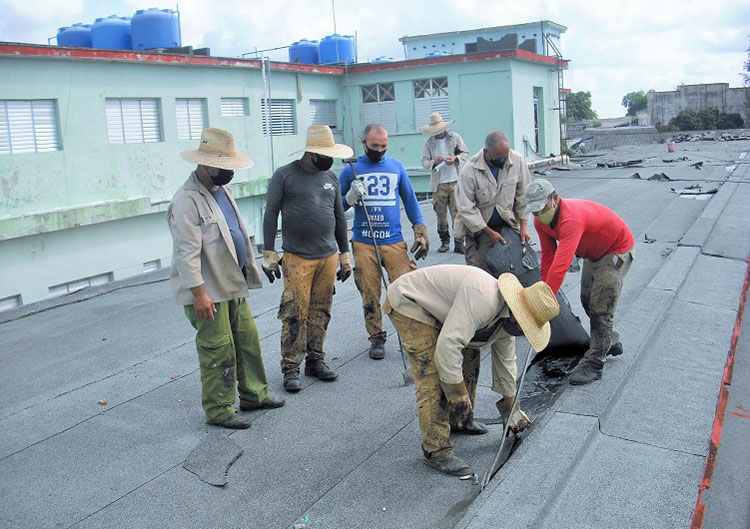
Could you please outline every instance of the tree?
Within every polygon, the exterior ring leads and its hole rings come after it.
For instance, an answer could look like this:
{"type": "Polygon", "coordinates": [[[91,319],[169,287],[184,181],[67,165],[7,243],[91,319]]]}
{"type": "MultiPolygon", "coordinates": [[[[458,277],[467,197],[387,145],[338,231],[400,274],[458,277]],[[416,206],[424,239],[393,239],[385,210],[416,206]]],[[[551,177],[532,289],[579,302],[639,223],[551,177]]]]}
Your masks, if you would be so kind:
{"type": "Polygon", "coordinates": [[[669,125],[681,131],[742,128],[744,125],[742,117],[737,113],[723,113],[714,107],[709,107],[698,111],[690,110],[686,110],[680,111],[678,115],[670,121],[669,125]]]}
{"type": "Polygon", "coordinates": [[[594,119],[598,117],[596,112],[591,107],[591,93],[587,91],[586,92],[581,91],[573,93],[568,93],[566,100],[566,116],[569,121],[577,121],[589,119],[594,119]]]}
{"type": "Polygon", "coordinates": [[[647,107],[647,96],[642,90],[640,91],[631,92],[625,95],[622,100],[622,106],[626,108],[628,116],[635,116],[639,112],[645,110],[647,107]]]}

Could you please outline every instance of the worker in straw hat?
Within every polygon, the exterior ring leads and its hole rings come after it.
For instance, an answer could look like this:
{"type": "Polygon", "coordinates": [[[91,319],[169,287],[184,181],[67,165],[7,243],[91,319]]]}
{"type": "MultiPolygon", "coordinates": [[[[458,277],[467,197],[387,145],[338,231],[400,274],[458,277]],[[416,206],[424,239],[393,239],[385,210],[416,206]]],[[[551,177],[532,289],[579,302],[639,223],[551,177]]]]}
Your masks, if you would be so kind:
{"type": "Polygon", "coordinates": [[[198,166],[174,196],[168,208],[167,217],[173,240],[173,251],[170,281],[177,303],[184,306],[185,314],[197,332],[196,342],[201,374],[203,408],[209,423],[229,428],[248,428],[250,420],[237,414],[234,405],[238,386],[241,411],[281,407],[285,401],[269,395],[258,333],[246,299],[248,288],[260,288],[261,281],[252,246],[241,215],[227,185],[233,178],[234,170],[250,168],[253,163],[249,156],[236,150],[232,135],[220,129],[206,128],[202,133],[199,148],[181,152],[182,158],[198,166]]]}
{"type": "Polygon", "coordinates": [[[584,309],[590,320],[590,346],[569,377],[569,382],[574,385],[587,384],[601,378],[606,357],[620,355],[623,351],[620,335],[614,326],[614,315],[620,296],[624,280],[634,258],[634,238],[627,224],[609,208],[591,201],[576,199],[560,199],[550,182],[544,179],[536,179],[525,188],[526,209],[533,214],[535,227],[540,239],[541,249],[541,278],[547,282],[555,293],[559,290],[575,254],[583,258],[580,298],[584,309]]]}
{"type": "MultiPolygon", "coordinates": [[[[452,227],[457,215],[455,192],[458,178],[460,171],[469,159],[469,152],[461,136],[448,128],[455,120],[444,121],[440,113],[435,112],[430,115],[430,123],[419,128],[421,132],[429,137],[423,146],[421,163],[423,167],[431,172],[430,181],[430,190],[433,195],[433,208],[437,216],[438,225],[437,229],[442,244],[437,251],[443,253],[449,251],[450,235],[446,212],[450,212],[452,227]]],[[[463,236],[457,236],[454,231],[454,251],[459,254],[464,252],[463,236]]]]}
{"type": "Polygon", "coordinates": [[[347,227],[337,176],[330,170],[334,158],[349,158],[354,153],[350,147],[336,143],[328,126],[313,125],[308,128],[303,157],[276,170],[269,183],[263,227],[264,237],[263,270],[270,282],[284,274],[284,287],[278,315],[282,322],[281,347],[281,367],[284,377],[284,387],[289,392],[298,392],[302,386],[299,378],[301,362],[305,361],[305,375],[328,381],[334,381],[338,375],[324,362],[325,354],[323,347],[330,318],[335,279],[344,281],[351,275],[352,267],[347,236],[347,227]],[[282,217],[282,238],[283,260],[276,251],[275,244],[279,212],[282,217]]]}
{"type": "Polygon", "coordinates": [[[486,426],[473,420],[474,396],[467,388],[463,350],[468,347],[479,348],[492,346],[492,390],[503,397],[496,404],[504,422],[515,432],[527,427],[530,421],[518,404],[511,410],[516,391],[516,350],[504,346],[512,337],[524,334],[536,352],[547,347],[550,336],[549,321],[559,313],[558,302],[548,285],[540,281],[524,289],[515,275],[506,273],[497,278],[476,267],[457,265],[437,265],[406,273],[389,286],[383,312],[388,314],[399,334],[410,360],[415,381],[424,463],[442,472],[460,476],[470,474],[472,469],[454,454],[449,437],[451,431],[473,434],[486,433],[486,426]]]}

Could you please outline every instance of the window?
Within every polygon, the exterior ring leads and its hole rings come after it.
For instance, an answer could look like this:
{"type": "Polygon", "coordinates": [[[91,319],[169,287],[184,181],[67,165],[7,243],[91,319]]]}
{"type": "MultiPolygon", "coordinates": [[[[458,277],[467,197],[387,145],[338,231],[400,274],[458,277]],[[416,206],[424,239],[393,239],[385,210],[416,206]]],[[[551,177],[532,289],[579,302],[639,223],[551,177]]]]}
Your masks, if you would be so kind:
{"type": "Polygon", "coordinates": [[[178,139],[192,140],[201,138],[201,134],[206,125],[205,108],[205,100],[201,99],[182,99],[178,98],[175,102],[176,113],[177,135],[178,139]]]}
{"type": "Polygon", "coordinates": [[[0,100],[0,154],[47,152],[60,150],[58,131],[56,105],[55,100],[0,100]]]}
{"type": "Polygon", "coordinates": [[[310,107],[311,125],[328,125],[333,131],[337,130],[336,100],[310,100],[310,107]]]}
{"type": "Polygon", "coordinates": [[[248,98],[221,98],[221,115],[224,117],[235,117],[248,116],[249,114],[248,98]]]}
{"type": "Polygon", "coordinates": [[[261,107],[263,134],[268,136],[269,126],[267,112],[270,103],[270,129],[271,135],[292,135],[296,134],[296,127],[294,109],[294,100],[278,99],[273,99],[269,100],[261,99],[261,107]]]}
{"type": "Polygon", "coordinates": [[[109,143],[127,144],[132,143],[152,143],[161,141],[161,126],[158,99],[111,99],[107,98],[105,104],[109,143]]]}
{"type": "Polygon", "coordinates": [[[430,115],[435,112],[440,113],[444,121],[450,120],[450,107],[448,93],[448,81],[446,77],[437,78],[418,80],[414,81],[414,94],[415,124],[417,128],[429,123],[430,115]]]}
{"type": "Polygon", "coordinates": [[[362,101],[361,120],[363,127],[372,123],[382,123],[390,135],[397,132],[397,128],[394,83],[380,83],[378,84],[361,86],[362,101]]]}

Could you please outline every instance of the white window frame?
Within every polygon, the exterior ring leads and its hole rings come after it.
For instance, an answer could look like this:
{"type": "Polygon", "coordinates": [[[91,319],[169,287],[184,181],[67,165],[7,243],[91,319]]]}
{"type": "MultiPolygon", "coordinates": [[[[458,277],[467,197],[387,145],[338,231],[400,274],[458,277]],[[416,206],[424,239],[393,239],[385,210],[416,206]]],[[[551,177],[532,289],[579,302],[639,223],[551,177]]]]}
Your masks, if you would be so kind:
{"type": "Polygon", "coordinates": [[[361,111],[361,123],[363,127],[373,123],[379,123],[383,125],[389,134],[397,134],[397,126],[395,96],[395,88],[394,83],[379,83],[371,85],[361,85],[362,104],[361,111]]]}
{"type": "Polygon", "coordinates": [[[158,143],[162,141],[161,126],[161,116],[159,98],[106,98],[105,103],[105,109],[109,143],[118,144],[158,143]]]}
{"type": "Polygon", "coordinates": [[[243,117],[249,115],[249,107],[248,98],[244,97],[233,98],[229,97],[222,97],[220,102],[221,116],[224,117],[243,117]]]}
{"type": "Polygon", "coordinates": [[[450,103],[447,77],[433,78],[414,80],[414,97],[415,129],[428,124],[432,113],[436,112],[440,113],[444,121],[449,121],[451,116],[450,109],[450,103]]]}
{"type": "MultiPolygon", "coordinates": [[[[295,101],[292,99],[269,99],[268,103],[270,103],[270,131],[272,136],[296,135],[296,120],[295,101]]],[[[269,132],[269,126],[267,113],[267,100],[261,99],[262,132],[265,137],[269,132]]]]}
{"type": "Polygon", "coordinates": [[[12,154],[50,152],[61,150],[58,128],[58,120],[56,100],[52,99],[39,99],[35,100],[0,100],[0,154],[12,154]]]}
{"type": "Polygon", "coordinates": [[[337,100],[328,100],[320,99],[318,100],[310,99],[310,125],[325,125],[330,127],[332,131],[337,131],[338,127],[337,110],[337,100]]]}
{"type": "Polygon", "coordinates": [[[195,98],[176,98],[175,103],[177,138],[180,140],[195,140],[201,138],[202,131],[207,125],[207,121],[205,99],[195,98]]]}

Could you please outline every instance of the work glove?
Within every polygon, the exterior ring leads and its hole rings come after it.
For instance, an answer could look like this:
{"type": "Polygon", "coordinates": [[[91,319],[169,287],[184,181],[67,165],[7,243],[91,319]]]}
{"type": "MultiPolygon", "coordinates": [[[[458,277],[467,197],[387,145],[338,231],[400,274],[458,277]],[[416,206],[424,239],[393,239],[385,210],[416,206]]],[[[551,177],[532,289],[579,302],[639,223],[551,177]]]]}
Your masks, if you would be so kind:
{"type": "Polygon", "coordinates": [[[346,194],[345,198],[347,203],[352,206],[358,203],[362,198],[365,193],[364,183],[360,180],[356,179],[352,181],[349,191],[346,194]]]}
{"type": "Polygon", "coordinates": [[[339,253],[339,269],[336,276],[338,280],[343,282],[351,276],[352,270],[351,257],[349,252],[339,253]]]}
{"type": "Polygon", "coordinates": [[[452,384],[440,381],[440,385],[447,401],[446,408],[451,423],[456,425],[460,429],[473,420],[473,410],[470,399],[464,381],[458,383],[452,384]]]}
{"type": "Polygon", "coordinates": [[[512,394],[510,395],[504,395],[502,400],[496,401],[496,406],[502,418],[504,424],[510,421],[509,428],[515,432],[518,432],[526,428],[531,424],[531,420],[526,413],[520,409],[520,402],[517,402],[511,413],[511,406],[516,395],[512,394]]]}
{"type": "Polygon", "coordinates": [[[279,254],[275,251],[269,251],[265,250],[262,252],[263,256],[262,270],[268,278],[269,282],[273,283],[275,278],[281,278],[281,273],[279,265],[280,259],[279,254]]]}
{"type": "Polygon", "coordinates": [[[414,234],[414,242],[410,250],[413,253],[416,260],[422,259],[426,259],[429,249],[429,241],[427,233],[427,227],[423,224],[417,224],[413,226],[414,234]]]}

